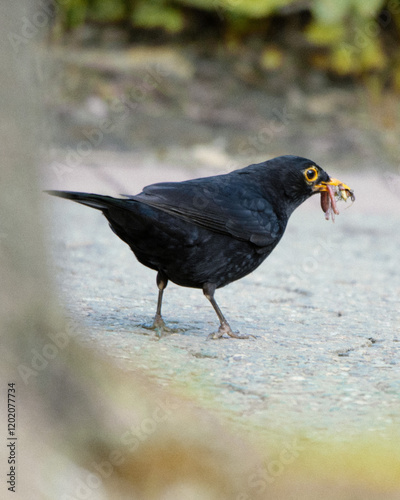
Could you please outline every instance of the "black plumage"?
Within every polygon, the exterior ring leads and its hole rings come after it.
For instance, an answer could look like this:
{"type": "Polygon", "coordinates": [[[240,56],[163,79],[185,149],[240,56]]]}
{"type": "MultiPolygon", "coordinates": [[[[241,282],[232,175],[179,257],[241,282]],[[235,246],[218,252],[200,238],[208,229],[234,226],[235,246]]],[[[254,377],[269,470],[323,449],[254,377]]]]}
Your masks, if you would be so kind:
{"type": "Polygon", "coordinates": [[[212,304],[220,320],[220,328],[213,338],[219,338],[225,333],[233,337],[248,338],[232,331],[214,299],[215,290],[243,277],[253,271],[265,260],[281,239],[291,213],[303,202],[313,194],[327,191],[327,184],[333,183],[328,174],[311,160],[295,156],[283,156],[251,166],[227,174],[179,182],[158,183],[145,187],[140,194],[118,198],[94,194],[65,191],[47,191],[53,195],[67,198],[102,211],[116,235],[129,245],[139,262],[156,271],[159,296],[154,326],[162,329],[165,325],[160,313],[163,292],[169,280],[184,287],[201,288],[212,304]]]}

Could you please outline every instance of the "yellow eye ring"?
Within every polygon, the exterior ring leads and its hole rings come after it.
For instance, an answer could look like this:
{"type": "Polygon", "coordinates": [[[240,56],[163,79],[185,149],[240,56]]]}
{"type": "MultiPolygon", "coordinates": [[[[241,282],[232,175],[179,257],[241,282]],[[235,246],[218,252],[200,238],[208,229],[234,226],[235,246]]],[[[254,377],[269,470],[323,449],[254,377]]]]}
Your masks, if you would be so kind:
{"type": "Polygon", "coordinates": [[[311,167],[304,171],[304,175],[308,183],[309,182],[313,182],[317,180],[318,176],[318,171],[315,167],[311,167]]]}

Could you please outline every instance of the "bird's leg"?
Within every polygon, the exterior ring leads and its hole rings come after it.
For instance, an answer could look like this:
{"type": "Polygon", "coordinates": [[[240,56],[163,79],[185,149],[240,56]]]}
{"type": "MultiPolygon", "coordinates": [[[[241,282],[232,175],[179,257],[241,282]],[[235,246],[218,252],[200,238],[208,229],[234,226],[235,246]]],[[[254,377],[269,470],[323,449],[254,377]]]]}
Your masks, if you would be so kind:
{"type": "Polygon", "coordinates": [[[154,318],[153,325],[153,329],[165,329],[166,326],[161,314],[162,301],[164,289],[166,288],[168,283],[168,279],[165,274],[161,271],[159,271],[156,278],[157,284],[159,290],[156,314],[154,318]]]}
{"type": "Polygon", "coordinates": [[[246,335],[241,335],[237,333],[233,332],[229,324],[225,318],[214,297],[214,295],[216,288],[215,284],[211,283],[205,283],[203,286],[203,292],[205,296],[210,302],[214,309],[220,321],[220,326],[217,332],[213,333],[208,336],[208,339],[217,339],[222,337],[225,333],[231,337],[241,339],[247,339],[250,337],[246,335]]]}
{"type": "Polygon", "coordinates": [[[157,331],[155,332],[160,339],[164,334],[173,333],[177,333],[183,330],[175,329],[171,328],[166,325],[162,317],[161,313],[163,293],[168,283],[168,279],[164,272],[159,271],[157,275],[157,285],[159,290],[158,297],[157,307],[155,316],[152,325],[143,325],[144,328],[157,331]]]}

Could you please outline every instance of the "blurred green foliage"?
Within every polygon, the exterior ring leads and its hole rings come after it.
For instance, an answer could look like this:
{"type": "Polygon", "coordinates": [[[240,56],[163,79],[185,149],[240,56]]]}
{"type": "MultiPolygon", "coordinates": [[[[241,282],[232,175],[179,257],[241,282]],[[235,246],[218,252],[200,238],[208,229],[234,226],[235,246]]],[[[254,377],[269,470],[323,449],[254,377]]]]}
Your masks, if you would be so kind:
{"type": "Polygon", "coordinates": [[[156,28],[163,29],[170,33],[180,33],[184,27],[184,15],[180,10],[169,5],[165,2],[158,0],[142,0],[137,2],[130,18],[130,20],[134,26],[151,29],[156,28]]]}
{"type": "MultiPolygon", "coordinates": [[[[192,26],[197,13],[202,11],[209,17],[213,15],[225,31],[226,37],[216,42],[229,44],[230,48],[245,41],[246,36],[251,35],[257,24],[257,35],[268,47],[271,26],[276,18],[292,21],[306,15],[307,22],[292,22],[291,28],[300,37],[310,65],[340,76],[359,76],[367,78],[371,75],[382,74],[396,90],[400,90],[400,58],[398,51],[400,24],[400,0],[221,0],[63,0],[59,5],[61,32],[69,31],[85,23],[123,23],[133,29],[160,30],[168,35],[177,36],[190,29],[189,17],[192,26]]],[[[261,68],[267,69],[273,67],[284,57],[284,50],[290,50],[281,43],[281,48],[274,48],[274,54],[261,51],[259,62],[261,68]]],[[[204,16],[197,16],[199,23],[204,23],[204,16]]]]}

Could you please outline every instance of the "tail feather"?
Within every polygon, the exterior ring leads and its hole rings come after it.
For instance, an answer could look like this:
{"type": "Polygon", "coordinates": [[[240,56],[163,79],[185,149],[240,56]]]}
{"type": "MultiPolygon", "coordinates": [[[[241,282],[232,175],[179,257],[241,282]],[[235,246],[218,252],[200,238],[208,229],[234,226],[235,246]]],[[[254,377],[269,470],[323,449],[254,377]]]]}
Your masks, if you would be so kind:
{"type": "Polygon", "coordinates": [[[45,192],[51,195],[72,200],[87,206],[100,210],[104,210],[108,208],[113,207],[121,208],[126,204],[126,200],[124,200],[107,196],[95,194],[79,192],[68,191],[46,190],[45,192]]]}

